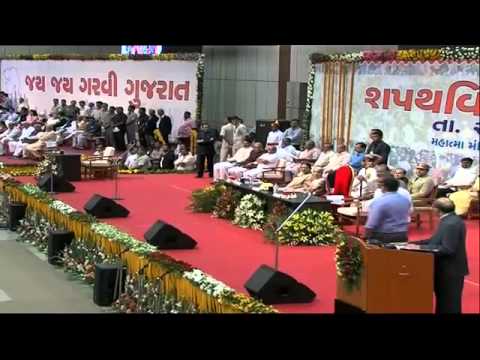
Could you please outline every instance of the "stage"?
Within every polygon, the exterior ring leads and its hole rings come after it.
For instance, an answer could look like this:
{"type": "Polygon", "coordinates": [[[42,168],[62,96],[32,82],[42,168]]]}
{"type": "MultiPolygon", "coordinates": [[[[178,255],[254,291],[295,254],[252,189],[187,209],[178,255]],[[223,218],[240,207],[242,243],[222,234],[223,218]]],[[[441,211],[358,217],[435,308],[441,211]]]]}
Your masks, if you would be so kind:
{"type": "MultiPolygon", "coordinates": [[[[142,240],[145,231],[157,220],[161,219],[177,227],[191,236],[198,242],[198,248],[191,250],[166,251],[169,255],[192,264],[240,292],[246,293],[244,283],[261,264],[274,265],[274,245],[265,240],[261,232],[237,227],[228,221],[214,218],[209,214],[192,213],[187,207],[192,190],[204,187],[210,183],[210,178],[198,179],[190,174],[164,174],[160,175],[119,175],[119,196],[125,200],[118,201],[130,210],[129,218],[103,220],[142,240]]],[[[280,270],[288,273],[314,290],[317,295],[316,301],[309,304],[279,305],[275,306],[280,312],[293,313],[333,313],[336,283],[335,276],[334,247],[294,247],[282,246],[280,250],[280,270]]],[[[465,282],[463,301],[463,313],[479,313],[479,220],[471,220],[467,222],[467,245],[470,273],[465,282]]],[[[85,202],[95,193],[108,197],[114,196],[114,182],[110,180],[88,180],[74,183],[77,190],[73,193],[57,194],[57,198],[82,211],[85,202]]],[[[410,235],[411,240],[427,238],[431,233],[427,220],[419,231],[412,224],[410,235]]],[[[33,182],[33,177],[21,177],[17,180],[25,182],[33,182]]]]}

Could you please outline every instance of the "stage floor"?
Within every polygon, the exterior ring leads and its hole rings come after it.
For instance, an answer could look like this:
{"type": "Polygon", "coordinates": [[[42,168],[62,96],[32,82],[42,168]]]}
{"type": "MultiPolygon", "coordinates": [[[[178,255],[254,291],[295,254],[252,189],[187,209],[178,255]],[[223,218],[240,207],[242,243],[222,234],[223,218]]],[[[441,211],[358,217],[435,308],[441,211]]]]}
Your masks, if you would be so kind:
{"type": "MultiPolygon", "coordinates": [[[[118,201],[130,210],[129,218],[104,220],[141,240],[145,231],[157,220],[163,220],[177,227],[188,234],[198,242],[197,249],[190,250],[166,251],[174,257],[190,263],[237,290],[246,293],[243,285],[260,264],[274,265],[274,246],[265,240],[261,232],[238,227],[225,220],[217,219],[208,214],[191,213],[187,208],[192,190],[203,187],[211,182],[209,178],[197,179],[192,175],[164,174],[162,175],[119,175],[119,194],[124,200],[118,201]]],[[[313,289],[317,295],[316,300],[309,304],[277,305],[278,311],[290,313],[333,313],[336,283],[335,276],[334,247],[294,247],[282,246],[280,250],[280,270],[289,274],[313,289]]],[[[467,221],[467,245],[470,273],[465,282],[463,304],[463,313],[479,313],[479,220],[467,221]]],[[[96,193],[111,198],[114,193],[114,182],[110,180],[89,180],[74,183],[77,190],[73,193],[58,194],[57,198],[80,210],[92,194],[96,193]]],[[[427,238],[431,233],[428,222],[418,232],[413,225],[409,237],[414,240],[427,238]]],[[[31,182],[31,177],[18,179],[31,182]]]]}

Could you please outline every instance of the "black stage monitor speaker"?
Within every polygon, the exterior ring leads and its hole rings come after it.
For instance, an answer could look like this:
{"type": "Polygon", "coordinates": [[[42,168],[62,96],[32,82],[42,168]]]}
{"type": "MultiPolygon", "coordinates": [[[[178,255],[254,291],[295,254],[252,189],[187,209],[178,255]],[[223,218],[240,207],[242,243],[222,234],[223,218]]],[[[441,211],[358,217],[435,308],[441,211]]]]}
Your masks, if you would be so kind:
{"type": "MultiPolygon", "coordinates": [[[[53,178],[53,191],[58,193],[67,192],[75,192],[75,186],[67,181],[62,177],[54,175],[53,178]]],[[[47,174],[40,177],[38,181],[38,187],[42,190],[46,192],[50,192],[52,190],[51,185],[51,175],[47,174]]]]}
{"type": "Polygon", "coordinates": [[[84,210],[89,214],[94,216],[98,218],[110,218],[127,217],[129,214],[129,210],[117,203],[113,200],[102,196],[95,193],[87,202],[84,207],[84,210]]]}
{"type": "Polygon", "coordinates": [[[58,174],[68,181],[81,181],[81,154],[61,154],[56,156],[56,161],[58,168],[58,174]]]}
{"type": "Polygon", "coordinates": [[[66,246],[70,245],[74,237],[74,233],[70,231],[57,230],[59,231],[50,231],[48,238],[48,246],[47,250],[48,262],[53,265],[61,263],[61,258],[63,258],[62,253],[66,246]]]}
{"type": "Polygon", "coordinates": [[[306,286],[300,283],[290,276],[265,265],[261,265],[257,270],[250,278],[245,285],[246,289],[251,296],[261,300],[266,304],[308,303],[314,301],[316,294],[306,286]]]}
{"type": "MultiPolygon", "coordinates": [[[[117,291],[117,295],[115,298],[115,288],[117,280],[117,273],[119,276],[119,266],[116,264],[106,264],[103,263],[95,265],[94,301],[94,303],[99,306],[111,306],[113,302],[117,300],[119,291],[117,291]]],[[[123,268],[122,281],[122,293],[124,288],[125,284],[126,273],[125,268],[123,268]]]]}
{"type": "Polygon", "coordinates": [[[19,225],[19,221],[25,217],[25,214],[27,205],[25,203],[11,202],[13,203],[9,203],[8,220],[8,224],[9,230],[14,231],[15,231],[18,225],[19,225]]]}
{"type": "Polygon", "coordinates": [[[159,249],[192,249],[196,247],[197,242],[187,235],[183,233],[171,225],[159,220],[154,224],[150,227],[144,235],[145,240],[150,244],[155,246],[159,249]]]}

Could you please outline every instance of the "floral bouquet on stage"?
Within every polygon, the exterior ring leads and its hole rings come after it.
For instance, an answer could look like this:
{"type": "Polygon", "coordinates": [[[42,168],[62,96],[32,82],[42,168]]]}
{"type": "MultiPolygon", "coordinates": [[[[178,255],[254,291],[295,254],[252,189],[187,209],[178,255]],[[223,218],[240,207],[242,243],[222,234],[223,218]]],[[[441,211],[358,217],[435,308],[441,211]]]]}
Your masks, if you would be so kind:
{"type": "Polygon", "coordinates": [[[226,190],[226,186],[222,184],[215,184],[215,185],[207,187],[206,188],[193,191],[191,197],[191,203],[188,208],[194,212],[202,212],[206,213],[213,212],[218,200],[222,193],[226,190]]]}
{"type": "Polygon", "coordinates": [[[334,224],[334,217],[328,212],[321,212],[311,209],[306,209],[295,214],[283,227],[278,234],[278,240],[280,243],[292,245],[329,245],[335,243],[339,231],[338,227],[334,224]]]}
{"type": "Polygon", "coordinates": [[[238,207],[235,210],[233,223],[241,227],[246,228],[251,228],[257,230],[261,229],[265,221],[266,217],[264,207],[265,209],[265,202],[255,195],[251,194],[243,196],[238,207]]]}
{"type": "Polygon", "coordinates": [[[213,212],[213,216],[224,219],[233,220],[234,218],[236,208],[239,204],[242,196],[241,192],[233,189],[229,186],[221,195],[218,199],[213,212]]]}
{"type": "Polygon", "coordinates": [[[341,234],[337,244],[335,256],[337,275],[343,280],[346,290],[350,292],[357,288],[359,288],[363,264],[363,261],[359,244],[349,239],[345,234],[341,234]]]}

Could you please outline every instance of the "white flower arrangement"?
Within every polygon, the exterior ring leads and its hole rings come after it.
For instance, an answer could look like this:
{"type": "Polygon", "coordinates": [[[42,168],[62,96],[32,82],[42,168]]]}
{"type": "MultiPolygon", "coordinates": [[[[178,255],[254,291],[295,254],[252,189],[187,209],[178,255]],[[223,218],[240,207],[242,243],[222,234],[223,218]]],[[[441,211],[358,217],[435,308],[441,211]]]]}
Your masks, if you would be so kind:
{"type": "Polygon", "coordinates": [[[265,221],[266,217],[264,209],[265,203],[260,198],[252,194],[248,194],[243,196],[238,207],[235,210],[235,215],[233,223],[239,226],[245,228],[251,228],[257,230],[261,229],[265,221]]]}
{"type": "Polygon", "coordinates": [[[42,194],[43,192],[40,188],[34,185],[30,184],[26,184],[21,186],[22,190],[28,195],[29,195],[33,196],[42,194]]]}
{"type": "Polygon", "coordinates": [[[189,280],[198,286],[201,290],[205,291],[209,295],[215,297],[220,302],[222,302],[222,298],[226,296],[232,296],[236,291],[223,283],[206,274],[199,269],[195,269],[188,272],[183,272],[183,277],[189,280]]]}
{"type": "Polygon", "coordinates": [[[76,209],[63,202],[58,200],[55,200],[51,203],[51,207],[56,210],[62,213],[63,214],[67,215],[77,211],[76,209]]]}
{"type": "Polygon", "coordinates": [[[146,256],[151,253],[157,251],[156,247],[144,242],[138,240],[126,233],[120,231],[113,226],[103,223],[93,223],[90,228],[96,233],[106,238],[110,241],[118,242],[126,247],[131,251],[141,256],[146,256]]]}

